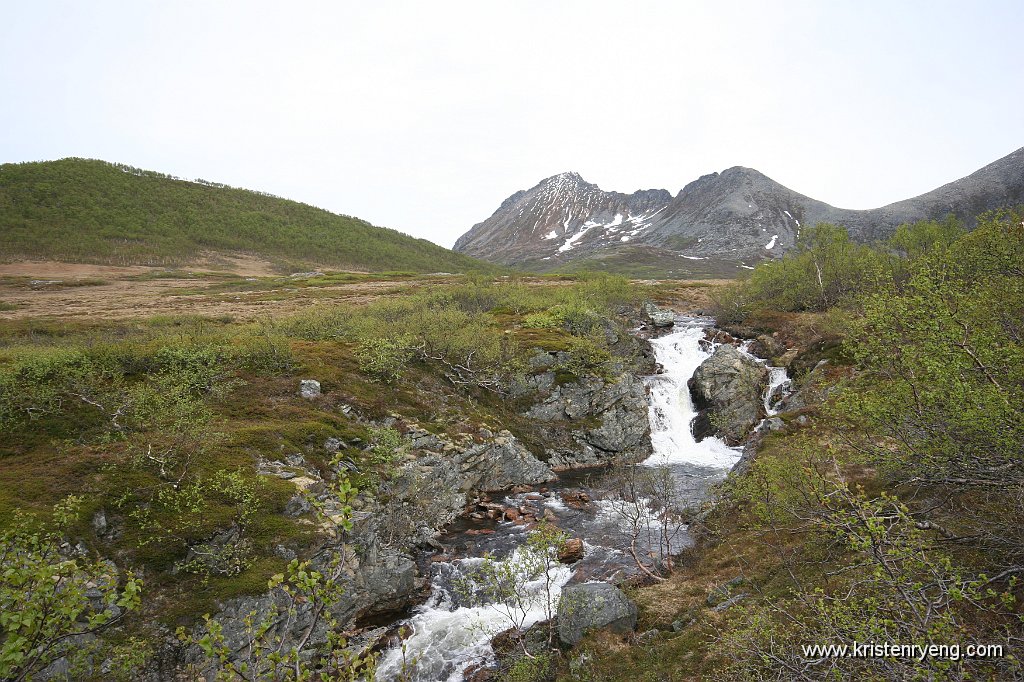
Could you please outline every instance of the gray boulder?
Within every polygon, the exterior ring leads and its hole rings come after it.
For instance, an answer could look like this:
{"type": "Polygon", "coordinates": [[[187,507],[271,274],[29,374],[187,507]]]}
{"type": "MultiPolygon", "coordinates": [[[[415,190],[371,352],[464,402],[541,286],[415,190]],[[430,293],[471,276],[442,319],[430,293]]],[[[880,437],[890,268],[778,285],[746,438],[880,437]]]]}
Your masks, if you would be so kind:
{"type": "Polygon", "coordinates": [[[654,327],[670,327],[674,325],[675,317],[675,313],[671,311],[658,308],[657,306],[650,302],[644,303],[644,310],[654,327]]]}
{"type": "Polygon", "coordinates": [[[564,644],[572,646],[578,643],[588,630],[606,628],[617,634],[625,634],[635,629],[637,621],[637,606],[618,588],[607,583],[596,582],[570,586],[563,590],[557,613],[559,638],[564,644]]]}
{"type": "Polygon", "coordinates": [[[321,386],[319,381],[313,380],[300,380],[300,393],[301,397],[308,399],[319,397],[321,394],[321,386]]]}
{"type": "Polygon", "coordinates": [[[739,444],[764,415],[763,396],[768,385],[769,373],[767,368],[730,345],[722,345],[706,360],[698,368],[688,383],[694,404],[699,412],[692,425],[694,436],[699,440],[709,435],[718,435],[731,445],[739,444]]]}

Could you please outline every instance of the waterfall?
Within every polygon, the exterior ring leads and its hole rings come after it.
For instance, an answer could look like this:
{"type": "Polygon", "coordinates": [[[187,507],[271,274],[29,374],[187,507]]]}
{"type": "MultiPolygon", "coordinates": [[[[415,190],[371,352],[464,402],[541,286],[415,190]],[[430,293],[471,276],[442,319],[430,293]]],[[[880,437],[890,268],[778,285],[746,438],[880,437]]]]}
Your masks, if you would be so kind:
{"type": "Polygon", "coordinates": [[[656,359],[663,368],[663,373],[648,378],[650,397],[649,415],[653,455],[643,463],[651,466],[687,464],[723,469],[731,468],[740,457],[739,449],[729,447],[719,438],[709,437],[697,443],[689,426],[696,415],[687,384],[697,368],[711,354],[701,348],[700,341],[709,322],[694,318],[680,318],[676,324],[676,330],[667,335],[651,340],[656,359]]]}
{"type": "MultiPolygon", "coordinates": [[[[668,467],[680,491],[697,502],[703,499],[710,484],[721,479],[740,457],[740,449],[729,447],[718,438],[708,437],[697,444],[689,426],[696,414],[687,385],[697,367],[711,354],[701,348],[705,329],[712,321],[706,318],[678,318],[673,332],[650,341],[663,372],[646,379],[650,394],[649,415],[653,453],[642,465],[668,467]]],[[[495,605],[466,605],[455,587],[482,559],[471,557],[433,565],[431,596],[404,625],[413,632],[405,641],[405,651],[395,648],[383,652],[376,680],[382,682],[397,679],[403,671],[403,660],[414,661],[409,670],[411,680],[460,682],[471,666],[493,664],[494,658],[490,638],[511,626],[509,620],[495,605]]],[[[558,526],[585,540],[586,557],[572,568],[560,565],[550,570],[551,598],[556,601],[561,589],[577,571],[578,579],[614,580],[632,561],[622,550],[621,518],[613,500],[596,499],[589,511],[570,509],[554,494],[540,503],[556,515],[558,526]]],[[[528,586],[529,597],[524,619],[526,626],[542,620],[548,610],[543,601],[548,597],[541,580],[528,586]]],[[[491,547],[518,547],[526,536],[521,526],[503,522],[494,528],[491,547]]],[[[503,502],[515,507],[524,502],[524,494],[507,496],[503,502]]],[[[673,545],[673,551],[680,551],[690,540],[686,536],[673,545]]],[[[567,480],[549,487],[581,485],[567,480]]],[[[512,550],[504,561],[516,561],[517,550],[512,550]]]]}

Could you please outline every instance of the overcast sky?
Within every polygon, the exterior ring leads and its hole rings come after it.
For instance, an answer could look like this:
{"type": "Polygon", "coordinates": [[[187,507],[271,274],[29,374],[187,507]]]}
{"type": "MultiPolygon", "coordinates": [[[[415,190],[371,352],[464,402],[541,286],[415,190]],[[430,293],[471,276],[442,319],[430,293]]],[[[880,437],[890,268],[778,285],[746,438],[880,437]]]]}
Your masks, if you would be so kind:
{"type": "Polygon", "coordinates": [[[559,172],[573,169],[605,189],[629,192],[642,188],[678,189],[702,174],[740,165],[755,168],[792,189],[845,208],[870,208],[928,191],[1024,146],[1024,52],[1020,46],[1024,2],[865,2],[701,2],[585,1],[357,2],[7,1],[0,24],[0,162],[89,157],[269,192],[362,218],[449,246],[468,228],[489,216],[506,196],[559,172]]]}

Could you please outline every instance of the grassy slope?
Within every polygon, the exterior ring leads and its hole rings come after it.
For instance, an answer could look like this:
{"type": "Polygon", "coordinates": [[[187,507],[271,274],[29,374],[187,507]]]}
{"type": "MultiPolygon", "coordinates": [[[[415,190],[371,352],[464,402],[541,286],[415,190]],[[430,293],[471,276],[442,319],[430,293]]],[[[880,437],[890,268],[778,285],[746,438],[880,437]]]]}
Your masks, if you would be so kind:
{"type": "Polygon", "coordinates": [[[537,272],[577,273],[587,271],[601,271],[641,279],[702,279],[733,278],[746,273],[737,261],[710,259],[692,260],[666,250],[643,246],[630,246],[604,250],[582,259],[551,264],[555,261],[535,260],[517,264],[521,269],[537,272]]]}
{"type": "Polygon", "coordinates": [[[24,257],[117,264],[169,265],[188,262],[209,251],[253,253],[284,266],[311,264],[358,270],[455,271],[494,271],[498,268],[422,240],[351,217],[337,215],[315,207],[246,190],[178,180],[163,175],[94,160],[68,159],[47,162],[0,165],[0,258],[24,257]]]}

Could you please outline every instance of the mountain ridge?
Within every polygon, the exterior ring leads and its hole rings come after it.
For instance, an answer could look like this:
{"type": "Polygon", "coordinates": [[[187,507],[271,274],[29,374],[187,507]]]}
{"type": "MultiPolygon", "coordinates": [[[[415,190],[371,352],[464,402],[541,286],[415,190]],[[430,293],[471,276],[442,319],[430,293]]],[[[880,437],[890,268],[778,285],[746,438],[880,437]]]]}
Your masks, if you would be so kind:
{"type": "Polygon", "coordinates": [[[778,258],[795,245],[803,227],[827,221],[845,226],[855,240],[870,241],[889,235],[900,223],[942,218],[951,213],[968,222],[986,210],[1024,203],[1024,146],[970,174],[922,194],[873,209],[843,209],[794,191],[752,168],[735,166],[694,179],[673,195],[665,189],[639,190],[631,194],[603,190],[574,171],[560,172],[508,197],[490,217],[474,226],[457,240],[453,250],[494,262],[541,269],[557,269],[575,261],[601,259],[641,246],[660,252],[662,258],[729,261],[733,267],[747,267],[767,258],[778,258]]]}

